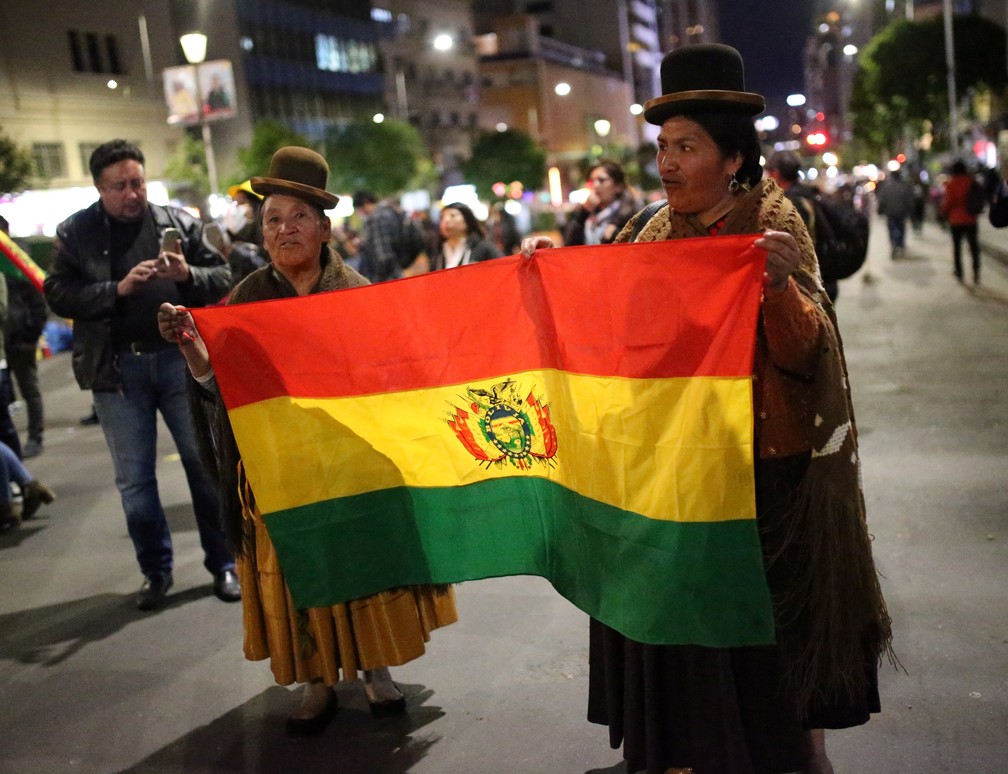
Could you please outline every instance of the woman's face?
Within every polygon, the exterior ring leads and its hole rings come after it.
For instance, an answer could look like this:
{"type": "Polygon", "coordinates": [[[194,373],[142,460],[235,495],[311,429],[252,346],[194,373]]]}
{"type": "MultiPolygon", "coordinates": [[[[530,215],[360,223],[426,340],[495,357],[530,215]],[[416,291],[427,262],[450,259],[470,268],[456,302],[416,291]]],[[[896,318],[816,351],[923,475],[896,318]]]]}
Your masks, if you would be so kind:
{"type": "Polygon", "coordinates": [[[604,166],[600,166],[591,170],[588,177],[589,186],[592,190],[598,199],[601,207],[605,207],[612,203],[621,192],[620,188],[604,166]]]}
{"type": "Polygon", "coordinates": [[[300,199],[288,195],[274,194],[268,197],[262,207],[262,219],[264,246],[274,264],[283,273],[284,268],[304,268],[313,264],[318,264],[322,245],[329,241],[331,234],[331,224],[327,217],[320,218],[316,208],[300,199]]]}
{"type": "Polygon", "coordinates": [[[466,234],[467,230],[467,226],[463,215],[459,210],[451,208],[444,208],[441,213],[439,227],[442,237],[447,238],[457,237],[466,234]]]}
{"type": "Polygon", "coordinates": [[[698,124],[685,116],[672,116],[663,123],[658,138],[657,166],[670,207],[679,213],[701,215],[717,208],[728,196],[727,186],[730,178],[740,167],[742,161],[738,155],[725,159],[711,136],[698,124]]]}

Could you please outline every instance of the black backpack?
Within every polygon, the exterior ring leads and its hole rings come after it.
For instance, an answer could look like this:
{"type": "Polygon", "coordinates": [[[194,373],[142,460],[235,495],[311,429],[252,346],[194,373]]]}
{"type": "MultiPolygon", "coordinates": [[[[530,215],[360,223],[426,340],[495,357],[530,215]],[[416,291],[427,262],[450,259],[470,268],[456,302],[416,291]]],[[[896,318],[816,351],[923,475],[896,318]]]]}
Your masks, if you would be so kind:
{"type": "Polygon", "coordinates": [[[987,194],[983,186],[974,178],[969,188],[966,195],[965,207],[969,214],[976,216],[982,214],[987,204],[987,194]]]}
{"type": "Polygon", "coordinates": [[[796,204],[804,208],[810,216],[808,222],[810,234],[813,238],[817,257],[823,281],[829,283],[850,277],[863,266],[867,255],[869,228],[868,218],[849,204],[832,200],[817,194],[813,197],[799,196],[796,204]]]}
{"type": "Polygon", "coordinates": [[[397,246],[400,268],[404,269],[411,265],[418,255],[426,251],[426,247],[422,231],[410,215],[406,214],[402,216],[400,233],[397,246]]]}

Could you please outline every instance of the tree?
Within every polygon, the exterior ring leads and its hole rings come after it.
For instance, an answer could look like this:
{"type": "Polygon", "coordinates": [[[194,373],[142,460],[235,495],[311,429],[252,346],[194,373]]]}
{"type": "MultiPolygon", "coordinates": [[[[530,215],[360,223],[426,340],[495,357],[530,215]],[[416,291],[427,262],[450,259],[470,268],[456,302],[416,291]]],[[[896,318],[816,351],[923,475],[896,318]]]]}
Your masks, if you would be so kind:
{"type": "Polygon", "coordinates": [[[238,151],[238,159],[240,164],[239,177],[230,183],[239,183],[254,176],[266,176],[273,155],[279,148],[287,146],[309,146],[307,139],[302,135],[277,122],[271,121],[263,121],[255,124],[251,145],[238,151]]]}
{"type": "Polygon", "coordinates": [[[325,138],[325,155],[330,167],[330,184],[335,190],[350,191],[368,189],[381,197],[429,184],[433,177],[433,162],[419,132],[410,124],[395,120],[386,120],[380,123],[369,120],[361,120],[330,129],[325,138]]]}
{"type": "Polygon", "coordinates": [[[0,194],[21,192],[26,187],[32,175],[33,169],[33,159],[30,151],[19,146],[0,130],[0,194]]]}
{"type": "MultiPolygon", "coordinates": [[[[857,70],[853,79],[850,106],[855,138],[876,150],[886,149],[901,138],[908,127],[918,136],[925,121],[943,124],[948,115],[943,18],[937,17],[918,22],[900,21],[889,26],[872,39],[859,57],[857,70]]],[[[1005,64],[1006,36],[1003,28],[985,19],[975,16],[956,16],[953,21],[957,96],[964,96],[969,90],[1001,92],[1008,81],[1005,64]]]]}
{"type": "Polygon", "coordinates": [[[202,141],[186,131],[181,143],[167,160],[164,172],[169,182],[172,196],[197,202],[208,195],[210,187],[206,161],[205,149],[202,141]]]}
{"type": "Polygon", "coordinates": [[[517,130],[509,129],[502,132],[481,132],[473,145],[471,158],[461,166],[467,181],[475,185],[478,194],[488,198],[492,197],[492,186],[499,182],[508,183],[519,180],[526,191],[542,189],[546,172],[546,154],[527,133],[517,130]]]}

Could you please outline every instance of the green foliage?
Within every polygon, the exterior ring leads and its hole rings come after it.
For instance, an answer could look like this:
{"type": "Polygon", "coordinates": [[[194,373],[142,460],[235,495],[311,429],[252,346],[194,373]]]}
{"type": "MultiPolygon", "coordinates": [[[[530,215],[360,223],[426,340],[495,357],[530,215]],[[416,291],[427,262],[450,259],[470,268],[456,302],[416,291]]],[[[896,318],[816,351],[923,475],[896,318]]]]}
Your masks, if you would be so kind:
{"type": "MultiPolygon", "coordinates": [[[[939,16],[919,22],[899,21],[882,30],[862,51],[852,85],[850,104],[854,135],[867,146],[880,150],[890,146],[908,128],[917,135],[924,121],[945,122],[948,112],[943,19],[939,16]]],[[[1005,29],[978,16],[956,16],[953,21],[957,96],[962,97],[969,91],[1002,91],[1008,81],[1005,64],[1006,46],[1005,29]]]]}
{"type": "Polygon", "coordinates": [[[280,147],[291,146],[301,146],[310,147],[306,137],[277,122],[263,121],[255,124],[251,145],[238,151],[238,158],[240,166],[239,177],[227,182],[224,187],[242,182],[254,176],[266,176],[273,155],[280,147]]]}
{"type": "Polygon", "coordinates": [[[387,119],[379,124],[369,120],[361,120],[330,129],[326,134],[324,154],[330,166],[330,186],[333,190],[350,192],[368,188],[380,197],[387,196],[429,184],[433,177],[433,164],[421,135],[411,124],[400,121],[387,119]]]}
{"type": "Polygon", "coordinates": [[[195,197],[197,199],[208,196],[210,187],[203,141],[186,131],[182,141],[166,162],[164,174],[168,181],[170,195],[183,198],[195,197]]]}
{"type": "Polygon", "coordinates": [[[26,187],[32,175],[33,167],[33,159],[30,151],[17,145],[12,139],[0,131],[0,194],[21,192],[26,187]]]}
{"type": "Polygon", "coordinates": [[[471,158],[462,165],[462,170],[468,183],[474,184],[479,195],[486,198],[493,198],[492,187],[497,182],[509,183],[518,180],[526,190],[538,190],[543,187],[546,171],[546,154],[526,132],[509,129],[503,132],[481,132],[473,145],[471,158]]]}

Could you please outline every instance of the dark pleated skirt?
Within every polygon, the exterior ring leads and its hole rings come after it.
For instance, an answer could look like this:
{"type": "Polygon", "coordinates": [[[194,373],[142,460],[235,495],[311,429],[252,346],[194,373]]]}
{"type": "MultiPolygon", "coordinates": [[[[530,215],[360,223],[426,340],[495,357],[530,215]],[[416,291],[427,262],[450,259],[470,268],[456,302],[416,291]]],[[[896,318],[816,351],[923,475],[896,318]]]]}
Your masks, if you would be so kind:
{"type": "MultiPolygon", "coordinates": [[[[811,752],[808,728],[843,728],[864,724],[872,713],[880,711],[875,658],[865,654],[866,687],[864,694],[829,705],[814,706],[803,720],[786,687],[787,654],[785,645],[721,649],[696,646],[655,646],[634,642],[594,619],[590,624],[588,721],[608,726],[612,748],[622,747],[629,771],[662,774],[670,767],[691,767],[696,774],[758,774],[795,771],[803,768],[811,752]]],[[[756,467],[757,518],[765,556],[778,556],[768,571],[768,583],[775,598],[786,592],[790,578],[786,553],[778,554],[781,519],[790,511],[793,494],[809,459],[804,455],[780,460],[760,460],[756,467]]],[[[778,643],[788,642],[787,632],[778,627],[778,643]]]]}

